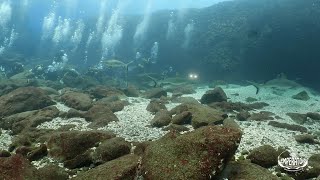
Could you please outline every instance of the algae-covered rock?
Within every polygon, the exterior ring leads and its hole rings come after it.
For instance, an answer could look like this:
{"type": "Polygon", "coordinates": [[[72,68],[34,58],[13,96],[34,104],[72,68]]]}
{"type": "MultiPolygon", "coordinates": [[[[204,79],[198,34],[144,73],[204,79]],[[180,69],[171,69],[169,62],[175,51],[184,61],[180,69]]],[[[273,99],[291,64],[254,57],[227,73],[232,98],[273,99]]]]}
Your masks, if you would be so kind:
{"type": "Polygon", "coordinates": [[[9,179],[16,180],[20,179],[29,180],[40,180],[42,179],[37,171],[37,169],[31,165],[29,161],[22,156],[22,155],[17,154],[9,157],[1,157],[0,160],[0,179],[4,179],[2,180],[9,179]]]}
{"type": "Polygon", "coordinates": [[[278,161],[277,160],[279,154],[276,149],[269,145],[264,145],[262,146],[261,146],[252,150],[249,154],[247,158],[251,160],[251,162],[259,165],[263,167],[268,168],[272,166],[277,165],[278,161]]]}
{"type": "Polygon", "coordinates": [[[79,174],[73,179],[76,180],[86,180],[90,179],[99,180],[108,180],[117,179],[130,180],[135,179],[137,173],[139,161],[140,157],[136,155],[130,154],[129,154],[105,163],[87,171],[79,174]]]}
{"type": "Polygon", "coordinates": [[[189,104],[185,103],[180,105],[179,105],[171,110],[171,114],[176,114],[176,116],[187,111],[191,113],[192,115],[191,120],[191,124],[194,128],[198,128],[202,126],[205,126],[209,124],[222,124],[224,118],[224,114],[223,112],[213,108],[211,108],[205,105],[197,104],[189,104]]]}
{"type": "Polygon", "coordinates": [[[215,126],[208,126],[199,128],[192,132],[181,135],[171,132],[157,141],[151,142],[146,148],[142,161],[144,178],[149,179],[165,180],[170,179],[197,179],[197,180],[214,178],[223,168],[224,166],[234,154],[237,148],[241,138],[241,132],[237,130],[215,126]]]}
{"type": "Polygon", "coordinates": [[[88,94],[77,92],[67,91],[60,97],[61,101],[65,103],[68,106],[78,110],[85,110],[83,111],[90,109],[92,106],[92,100],[88,94]]]}
{"type": "Polygon", "coordinates": [[[83,153],[97,144],[95,143],[101,142],[106,139],[108,139],[113,137],[115,136],[111,133],[107,132],[93,131],[87,131],[83,132],[77,131],[69,131],[65,132],[60,132],[52,134],[48,141],[47,145],[49,149],[49,155],[54,158],[60,161],[70,160],[83,153]]]}
{"type": "Polygon", "coordinates": [[[119,120],[115,114],[110,110],[108,106],[100,105],[95,105],[89,109],[84,115],[84,116],[87,121],[92,122],[89,126],[90,128],[97,129],[97,128],[106,126],[109,123],[113,121],[119,121],[119,120]]]}
{"type": "Polygon", "coordinates": [[[201,97],[200,102],[203,104],[208,104],[216,102],[225,102],[227,101],[227,97],[225,93],[221,87],[217,87],[212,90],[209,90],[201,97]]]}
{"type": "Polygon", "coordinates": [[[256,164],[251,163],[247,161],[239,161],[237,162],[231,162],[227,165],[220,178],[220,179],[237,180],[243,179],[244,180],[277,180],[281,179],[279,178],[266,169],[256,164]]]}
{"type": "Polygon", "coordinates": [[[118,158],[122,156],[130,153],[131,146],[130,143],[126,142],[123,138],[119,137],[113,137],[115,138],[108,139],[102,142],[96,149],[92,154],[92,158],[94,163],[99,164],[118,158]]]}
{"type": "Polygon", "coordinates": [[[33,87],[23,87],[15,90],[7,94],[0,97],[0,117],[7,116],[17,113],[34,110],[40,109],[51,105],[56,104],[51,99],[44,91],[39,88],[33,87]]]}
{"type": "Polygon", "coordinates": [[[166,110],[162,110],[156,113],[154,118],[150,122],[153,127],[160,127],[169,125],[169,124],[172,120],[170,113],[166,110]]]}

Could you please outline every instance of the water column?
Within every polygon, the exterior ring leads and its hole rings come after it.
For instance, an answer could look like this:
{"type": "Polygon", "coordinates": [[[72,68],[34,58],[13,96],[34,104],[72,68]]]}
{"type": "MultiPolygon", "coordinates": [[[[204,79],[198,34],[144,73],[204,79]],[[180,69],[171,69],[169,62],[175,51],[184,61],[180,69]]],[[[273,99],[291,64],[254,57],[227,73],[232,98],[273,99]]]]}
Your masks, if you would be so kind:
{"type": "Polygon", "coordinates": [[[143,42],[150,22],[151,14],[151,10],[153,2],[153,0],[148,0],[148,2],[146,6],[142,21],[137,25],[135,33],[133,38],[136,50],[137,49],[138,49],[143,42]]]}

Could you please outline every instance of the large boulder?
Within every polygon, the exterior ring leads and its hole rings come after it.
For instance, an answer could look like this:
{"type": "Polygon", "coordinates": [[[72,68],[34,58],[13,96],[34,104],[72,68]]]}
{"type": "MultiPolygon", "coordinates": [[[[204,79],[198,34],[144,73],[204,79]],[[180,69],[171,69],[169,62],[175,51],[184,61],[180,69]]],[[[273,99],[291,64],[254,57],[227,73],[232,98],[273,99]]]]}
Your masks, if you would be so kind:
{"type": "Polygon", "coordinates": [[[131,145],[130,143],[125,141],[123,138],[119,137],[113,137],[115,138],[108,139],[101,143],[92,154],[92,158],[94,163],[99,164],[118,158],[122,156],[130,153],[131,145]]]}
{"type": "Polygon", "coordinates": [[[82,110],[85,111],[91,108],[92,106],[92,100],[88,94],[78,92],[68,91],[67,91],[60,97],[61,101],[67,105],[68,106],[78,110],[82,110]]]}
{"type": "Polygon", "coordinates": [[[221,87],[216,87],[215,89],[206,91],[206,93],[201,97],[200,102],[203,104],[208,104],[216,102],[225,102],[227,101],[227,97],[225,93],[221,87]]]}
{"type": "Polygon", "coordinates": [[[7,94],[0,97],[0,117],[8,116],[14,114],[22,112],[40,109],[55,104],[55,102],[51,100],[51,99],[44,91],[39,88],[33,87],[23,87],[15,90],[7,94]]]}
{"type": "Polygon", "coordinates": [[[17,154],[10,157],[1,157],[0,160],[0,179],[15,180],[24,179],[28,180],[29,179],[36,180],[40,180],[42,179],[38,173],[36,168],[31,165],[29,161],[22,156],[22,155],[17,154]]]}
{"type": "Polygon", "coordinates": [[[124,92],[120,91],[120,90],[113,87],[101,86],[96,86],[90,89],[90,94],[96,98],[99,99],[106,97],[116,96],[121,97],[125,96],[124,92]]]}
{"type": "Polygon", "coordinates": [[[247,158],[251,160],[251,162],[259,165],[266,168],[269,168],[275,165],[277,165],[278,161],[279,152],[271,146],[269,145],[263,145],[252,150],[247,157],[247,158]]]}
{"type": "Polygon", "coordinates": [[[106,126],[109,122],[115,121],[119,121],[119,120],[115,114],[110,110],[108,106],[100,105],[95,105],[89,109],[85,114],[84,116],[87,121],[92,122],[89,126],[90,128],[97,129],[97,128],[106,126]]]}
{"type": "Polygon", "coordinates": [[[279,180],[279,178],[266,169],[258,165],[251,163],[247,161],[239,161],[235,162],[230,162],[226,167],[223,172],[221,177],[219,177],[219,179],[238,180],[242,179],[245,180],[279,180]]]}
{"type": "Polygon", "coordinates": [[[49,149],[49,155],[54,158],[60,161],[71,160],[84,153],[89,149],[97,145],[97,143],[101,142],[107,139],[114,137],[114,134],[108,132],[92,131],[81,132],[77,131],[70,131],[66,132],[59,132],[52,135],[49,139],[47,145],[49,149]]]}
{"type": "Polygon", "coordinates": [[[241,132],[237,130],[215,126],[207,126],[205,127],[199,128],[192,132],[181,135],[175,132],[171,132],[157,141],[152,142],[146,147],[142,162],[143,169],[142,173],[145,179],[155,179],[159,180],[174,179],[207,179],[214,178],[222,170],[224,166],[231,158],[234,154],[239,144],[241,137],[241,132]]]}
{"type": "Polygon", "coordinates": [[[154,117],[151,121],[152,122],[150,122],[153,127],[161,127],[169,125],[172,120],[170,113],[166,110],[162,110],[158,112],[157,112],[154,117]]]}
{"type": "Polygon", "coordinates": [[[76,180],[84,180],[93,179],[98,180],[125,179],[129,180],[131,179],[135,179],[137,173],[137,169],[139,160],[139,156],[131,154],[129,154],[105,163],[95,168],[89,170],[85,172],[78,174],[79,175],[73,179],[76,180]]]}
{"type": "Polygon", "coordinates": [[[0,123],[0,128],[9,129],[11,130],[13,134],[17,134],[25,130],[29,130],[32,128],[34,128],[40,124],[44,122],[50,121],[55,118],[59,116],[59,110],[54,106],[50,106],[39,110],[37,110],[19,113],[3,118],[3,119],[0,123]]]}
{"type": "Polygon", "coordinates": [[[197,104],[190,104],[184,103],[174,108],[169,112],[172,114],[176,114],[176,116],[182,116],[179,114],[187,112],[185,111],[187,111],[192,114],[187,116],[191,117],[191,124],[194,128],[198,128],[202,126],[205,126],[209,124],[222,124],[225,117],[223,112],[213,108],[211,108],[205,105],[197,104]]]}

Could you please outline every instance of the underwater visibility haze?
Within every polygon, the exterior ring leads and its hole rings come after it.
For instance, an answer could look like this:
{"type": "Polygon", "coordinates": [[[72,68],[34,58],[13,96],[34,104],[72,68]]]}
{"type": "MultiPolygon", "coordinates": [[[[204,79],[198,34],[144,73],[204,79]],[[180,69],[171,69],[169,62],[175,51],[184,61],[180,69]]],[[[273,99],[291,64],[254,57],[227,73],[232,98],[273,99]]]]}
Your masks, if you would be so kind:
{"type": "Polygon", "coordinates": [[[0,179],[196,179],[313,179],[320,178],[320,24],[320,0],[75,0],[0,0],[0,179]],[[289,164],[288,158],[295,160],[296,164],[289,164]]]}

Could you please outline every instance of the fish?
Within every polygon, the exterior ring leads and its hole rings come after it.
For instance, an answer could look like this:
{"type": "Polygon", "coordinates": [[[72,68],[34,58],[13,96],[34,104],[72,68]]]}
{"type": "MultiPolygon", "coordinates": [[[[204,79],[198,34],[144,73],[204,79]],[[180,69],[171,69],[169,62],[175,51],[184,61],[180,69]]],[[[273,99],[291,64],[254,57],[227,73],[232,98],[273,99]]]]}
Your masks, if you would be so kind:
{"type": "Polygon", "coordinates": [[[126,87],[128,87],[128,66],[135,61],[130,61],[129,63],[125,63],[119,60],[113,59],[109,60],[103,60],[100,62],[108,68],[125,68],[126,70],[126,78],[125,76],[126,80],[125,78],[126,82],[126,87]]]}

